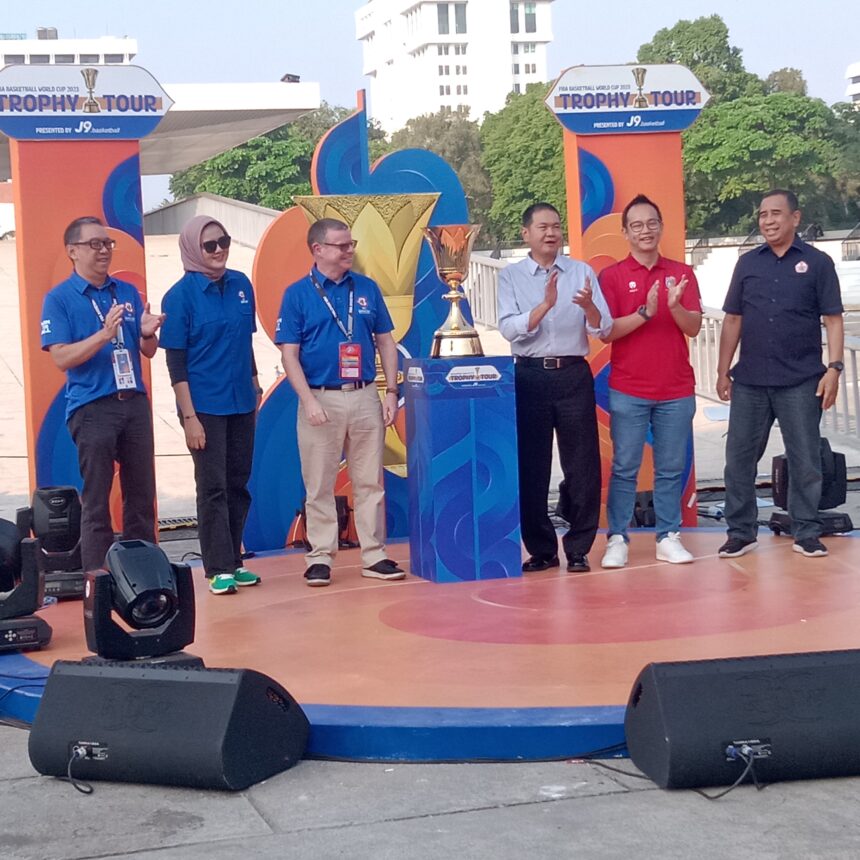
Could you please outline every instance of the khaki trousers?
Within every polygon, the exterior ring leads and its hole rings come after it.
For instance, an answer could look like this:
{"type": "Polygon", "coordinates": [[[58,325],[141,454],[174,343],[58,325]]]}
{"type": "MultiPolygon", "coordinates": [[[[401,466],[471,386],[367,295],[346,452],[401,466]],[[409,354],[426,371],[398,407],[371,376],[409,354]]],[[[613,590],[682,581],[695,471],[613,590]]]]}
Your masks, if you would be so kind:
{"type": "Polygon", "coordinates": [[[375,384],[370,384],[364,388],[350,391],[330,391],[314,390],[314,394],[326,412],[329,420],[321,426],[311,426],[300,403],[297,418],[297,432],[302,474],[306,492],[307,537],[311,549],[306,555],[306,566],[319,563],[330,566],[338,550],[338,525],[334,489],[342,457],[345,457],[352,484],[355,527],[361,548],[363,567],[369,567],[386,558],[384,546],[384,495],[382,481],[382,464],[384,429],[381,404],[375,384]]]}

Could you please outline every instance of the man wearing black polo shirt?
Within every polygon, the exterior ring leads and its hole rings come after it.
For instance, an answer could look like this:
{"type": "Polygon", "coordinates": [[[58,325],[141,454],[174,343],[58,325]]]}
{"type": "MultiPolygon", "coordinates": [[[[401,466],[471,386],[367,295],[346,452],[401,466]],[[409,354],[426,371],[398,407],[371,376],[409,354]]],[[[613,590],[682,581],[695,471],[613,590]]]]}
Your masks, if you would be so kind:
{"type": "Polygon", "coordinates": [[[308,586],[328,586],[331,566],[338,548],[338,525],[334,489],[342,455],[346,458],[352,485],[356,529],[362,553],[362,576],[387,580],[403,579],[405,574],[384,552],[384,501],[382,479],[384,428],[393,424],[398,410],[397,347],[392,335],[393,324],[377,283],[351,270],[356,244],[345,222],[323,218],[310,227],[307,240],[314,262],[310,274],[285,289],[274,340],[280,347],[286,374],[299,399],[297,430],[302,473],[306,494],[307,538],[311,548],[306,556],[305,580],[308,586]],[[380,404],[375,383],[375,352],[378,348],[387,388],[384,403],[380,404]]]}
{"type": "Polygon", "coordinates": [[[498,296],[500,333],[511,342],[514,357],[522,540],[530,557],[522,566],[525,573],[559,567],[558,540],[548,514],[547,501],[552,462],[553,436],[557,437],[570,527],[562,539],[569,572],[589,571],[588,555],[598,528],[601,486],[601,467],[592,372],[585,358],[589,351],[588,336],[608,337],[613,322],[592,267],[562,254],[563,236],[559,212],[548,203],[537,203],[524,210],[521,233],[530,250],[528,257],[500,271],[498,296]]]}
{"type": "Polygon", "coordinates": [[[801,215],[795,194],[781,189],[768,192],[762,199],[757,221],[766,243],[738,259],[723,308],[725,312],[719,351],[717,394],[731,405],[725,467],[727,540],[719,549],[720,558],[738,557],[757,547],[756,465],[764,452],[774,420],[779,421],[791,477],[787,510],[793,521],[794,551],[813,558],[828,555],[820,539],[821,523],[818,512],[822,483],[819,422],[822,411],[835,403],[843,357],[843,311],[838,280],[832,258],[800,240],[796,234],[801,215]],[[827,333],[829,365],[823,366],[820,327],[822,319],[827,333]],[[729,370],[738,342],[741,347],[739,362],[729,370]]]}
{"type": "Polygon", "coordinates": [[[66,421],[77,450],[83,483],[81,529],[82,566],[85,571],[103,568],[106,553],[114,539],[109,502],[116,461],[119,465],[123,499],[123,538],[155,541],[155,494],[153,434],[151,412],[142,376],[141,355],[151,359],[158,347],[156,333],[165,317],[152,314],[134,286],[108,275],[115,243],[98,217],[78,218],[67,227],[63,240],[74,270],[70,277],[52,289],[45,298],[41,323],[42,346],[60,369],[67,373],[66,398],[66,421]]]}

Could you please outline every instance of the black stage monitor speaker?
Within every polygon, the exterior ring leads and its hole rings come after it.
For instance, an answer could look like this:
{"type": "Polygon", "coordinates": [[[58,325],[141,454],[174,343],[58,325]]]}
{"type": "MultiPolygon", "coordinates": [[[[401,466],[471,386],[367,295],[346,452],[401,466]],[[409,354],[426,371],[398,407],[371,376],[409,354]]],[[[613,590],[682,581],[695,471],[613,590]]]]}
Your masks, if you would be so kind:
{"type": "MultiPolygon", "coordinates": [[[[822,469],[822,494],[818,509],[822,511],[833,509],[845,503],[847,496],[847,471],[845,454],[833,452],[827,439],[821,439],[820,445],[822,469]]],[[[778,455],[772,459],[772,493],[775,506],[787,510],[788,502],[788,489],[790,477],[786,455],[778,455]]]]}
{"type": "Polygon", "coordinates": [[[71,760],[71,777],[82,780],[102,780],[186,786],[198,788],[240,790],[293,766],[303,755],[309,731],[308,719],[290,694],[273,679],[248,669],[198,669],[101,664],[96,666],[58,660],[50,673],[29,739],[29,758],[38,773],[65,777],[71,760]]]}
{"type": "Polygon", "coordinates": [[[746,763],[732,751],[744,748],[753,759],[756,776],[761,782],[856,775],[860,773],[860,651],[853,650],[669,663],[647,664],[633,685],[625,716],[625,733],[630,756],[635,765],[661,788],[686,788],[732,784],[742,774],[746,763]]]}

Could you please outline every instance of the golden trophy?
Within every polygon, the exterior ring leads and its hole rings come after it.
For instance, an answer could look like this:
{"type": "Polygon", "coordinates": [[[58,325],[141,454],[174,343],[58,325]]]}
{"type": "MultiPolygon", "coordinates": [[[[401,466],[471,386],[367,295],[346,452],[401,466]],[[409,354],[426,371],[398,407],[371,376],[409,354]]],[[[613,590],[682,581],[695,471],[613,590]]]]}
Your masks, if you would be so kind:
{"type": "Polygon", "coordinates": [[[97,68],[82,68],[81,71],[89,95],[83,105],[82,111],[85,113],[99,113],[101,110],[100,106],[94,95],[94,89],[99,72],[97,68]]]}
{"type": "MultiPolygon", "coordinates": [[[[355,270],[373,279],[379,286],[395,327],[392,335],[397,342],[408,332],[412,321],[416,272],[426,227],[439,197],[438,193],[415,194],[294,196],[293,200],[304,212],[310,224],[325,218],[333,218],[348,224],[353,238],[357,243],[353,266],[355,270]]],[[[406,448],[395,427],[391,426],[386,431],[383,461],[386,469],[405,478],[406,472],[406,448]]],[[[380,396],[384,396],[386,384],[377,354],[376,382],[380,396]]]]}
{"type": "Polygon", "coordinates": [[[448,292],[442,297],[451,303],[449,314],[442,327],[435,332],[430,357],[484,356],[478,333],[464,318],[459,306],[460,301],[465,298],[461,285],[468,275],[469,263],[474,242],[480,229],[480,225],[448,225],[427,228],[424,232],[430,244],[437,272],[441,280],[447,284],[448,292]]]}
{"type": "Polygon", "coordinates": [[[642,67],[636,67],[631,70],[635,80],[638,89],[638,93],[633,100],[633,109],[642,109],[650,107],[647,97],[643,93],[644,82],[647,74],[647,69],[642,67]]]}

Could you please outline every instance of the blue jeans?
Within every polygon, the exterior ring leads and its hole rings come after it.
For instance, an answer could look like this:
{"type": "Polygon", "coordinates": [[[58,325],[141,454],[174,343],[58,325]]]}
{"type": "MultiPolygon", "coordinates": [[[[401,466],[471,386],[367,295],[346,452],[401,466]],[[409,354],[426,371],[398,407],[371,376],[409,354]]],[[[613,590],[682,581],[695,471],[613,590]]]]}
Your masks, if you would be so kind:
{"type": "Polygon", "coordinates": [[[638,476],[645,443],[650,431],[653,450],[654,472],[653,502],[656,522],[655,527],[657,540],[680,530],[682,485],[683,475],[692,443],[692,421],[696,408],[695,396],[663,401],[633,397],[609,388],[613,458],[607,505],[608,535],[621,534],[627,541],[627,529],[633,513],[638,476]]]}
{"type": "Polygon", "coordinates": [[[794,386],[780,387],[752,386],[734,383],[732,389],[724,478],[726,489],[725,512],[728,536],[748,540],[754,539],[757,532],[758,511],[755,490],[757,465],[764,452],[774,420],[778,420],[784,443],[789,473],[788,512],[792,519],[793,531],[796,540],[820,536],[821,524],[818,513],[822,484],[819,425],[821,414],[821,401],[815,394],[820,377],[814,377],[794,386]]]}

